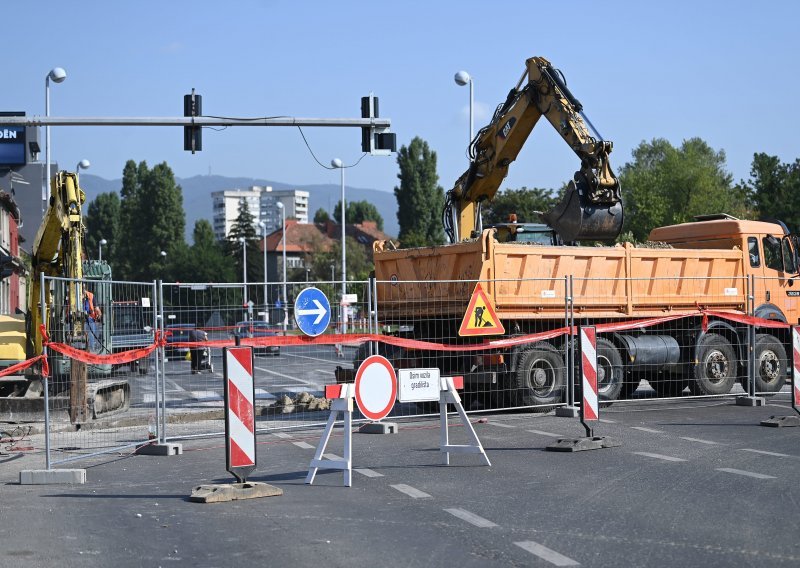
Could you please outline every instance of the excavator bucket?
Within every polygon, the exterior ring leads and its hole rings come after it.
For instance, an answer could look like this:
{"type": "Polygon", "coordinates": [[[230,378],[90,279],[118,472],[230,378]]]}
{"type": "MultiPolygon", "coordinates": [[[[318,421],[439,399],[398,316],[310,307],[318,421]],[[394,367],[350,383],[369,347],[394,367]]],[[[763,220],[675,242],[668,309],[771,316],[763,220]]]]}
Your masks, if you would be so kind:
{"type": "Polygon", "coordinates": [[[565,242],[584,240],[608,241],[615,239],[621,232],[623,221],[623,207],[621,202],[609,203],[594,203],[588,200],[588,192],[584,182],[570,181],[562,201],[551,210],[541,215],[543,219],[565,242]]]}

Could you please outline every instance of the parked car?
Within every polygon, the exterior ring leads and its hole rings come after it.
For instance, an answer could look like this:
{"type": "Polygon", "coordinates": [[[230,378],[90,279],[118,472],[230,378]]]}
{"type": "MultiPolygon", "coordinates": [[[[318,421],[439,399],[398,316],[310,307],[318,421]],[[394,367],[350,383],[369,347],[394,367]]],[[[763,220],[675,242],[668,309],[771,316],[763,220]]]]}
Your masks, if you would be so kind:
{"type": "Polygon", "coordinates": [[[167,359],[184,359],[189,351],[189,347],[176,347],[171,344],[178,342],[186,342],[190,341],[189,335],[189,331],[197,327],[193,324],[171,324],[166,327],[167,336],[166,340],[165,355],[167,359]]]}
{"type": "MultiPolygon", "coordinates": [[[[273,327],[266,322],[260,321],[250,321],[252,322],[243,321],[236,324],[235,334],[242,338],[252,338],[273,337],[278,335],[273,327]]],[[[277,356],[280,354],[280,347],[276,345],[270,346],[262,346],[254,347],[254,354],[267,354],[277,356]]]]}

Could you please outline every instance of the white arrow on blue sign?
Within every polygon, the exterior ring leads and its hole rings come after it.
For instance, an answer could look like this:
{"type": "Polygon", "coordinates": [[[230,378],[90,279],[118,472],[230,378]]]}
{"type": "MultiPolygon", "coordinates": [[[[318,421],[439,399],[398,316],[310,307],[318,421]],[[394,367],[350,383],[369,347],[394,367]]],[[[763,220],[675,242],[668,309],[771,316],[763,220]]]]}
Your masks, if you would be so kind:
{"type": "Polygon", "coordinates": [[[331,316],[331,311],[329,302],[325,294],[315,287],[310,287],[302,290],[298,295],[295,301],[294,308],[294,315],[298,328],[305,334],[309,336],[317,336],[323,333],[327,328],[330,322],[331,316]]]}

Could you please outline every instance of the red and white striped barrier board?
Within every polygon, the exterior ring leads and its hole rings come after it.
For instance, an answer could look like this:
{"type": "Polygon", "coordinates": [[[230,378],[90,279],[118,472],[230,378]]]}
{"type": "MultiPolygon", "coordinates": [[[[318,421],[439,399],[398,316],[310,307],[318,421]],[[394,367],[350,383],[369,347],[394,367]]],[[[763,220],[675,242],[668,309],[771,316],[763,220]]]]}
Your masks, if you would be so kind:
{"type": "Polygon", "coordinates": [[[253,356],[251,347],[229,347],[224,349],[224,379],[226,446],[226,469],[241,482],[245,482],[247,477],[256,467],[256,448],[254,402],[255,397],[253,371],[253,356]]]}
{"type": "Polygon", "coordinates": [[[800,327],[796,326],[792,326],[793,348],[793,378],[792,382],[793,402],[794,409],[800,409],[800,327]]]}
{"type": "Polygon", "coordinates": [[[581,406],[581,417],[583,421],[599,421],[598,390],[597,379],[596,329],[592,326],[588,326],[580,329],[581,368],[582,380],[582,392],[583,398],[581,406]]]}

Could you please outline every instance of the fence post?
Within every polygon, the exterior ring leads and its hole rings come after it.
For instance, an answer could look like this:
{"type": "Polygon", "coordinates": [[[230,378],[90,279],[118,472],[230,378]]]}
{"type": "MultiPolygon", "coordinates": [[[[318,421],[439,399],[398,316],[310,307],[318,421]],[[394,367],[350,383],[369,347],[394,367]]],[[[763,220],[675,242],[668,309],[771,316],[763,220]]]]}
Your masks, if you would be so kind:
{"type": "MultiPolygon", "coordinates": [[[[373,302],[370,308],[374,317],[374,324],[373,328],[376,335],[380,334],[379,322],[378,305],[377,282],[377,278],[373,277],[371,279],[371,284],[373,288],[372,301],[373,302]]],[[[379,346],[377,341],[375,341],[372,347],[372,354],[379,354],[379,346]]]]}
{"type": "MultiPolygon", "coordinates": [[[[157,378],[156,385],[157,392],[156,399],[156,405],[161,404],[161,422],[158,429],[161,444],[166,443],[166,410],[165,393],[166,371],[166,363],[165,348],[161,347],[158,355],[161,360],[161,376],[160,385],[157,378]]],[[[163,295],[163,281],[159,279],[157,283],[158,291],[158,298],[157,302],[162,336],[166,331],[163,295]]]]}
{"type": "Polygon", "coordinates": [[[574,363],[575,359],[574,348],[574,338],[572,334],[574,324],[573,287],[572,276],[564,276],[565,292],[565,323],[567,330],[565,346],[565,356],[564,358],[566,366],[565,374],[567,383],[566,388],[566,406],[559,407],[555,409],[556,416],[573,418],[578,417],[578,409],[575,405],[574,383],[575,379],[574,372],[574,363]]]}
{"type": "MultiPolygon", "coordinates": [[[[42,373],[42,377],[44,396],[45,459],[46,463],[46,471],[52,470],[51,459],[49,398],[49,377],[42,373]]],[[[45,275],[43,271],[40,275],[40,298],[41,320],[47,326],[47,312],[45,300],[46,296],[45,287],[45,275]]],[[[43,344],[43,355],[47,357],[48,348],[43,344]]],[[[31,333],[39,333],[39,330],[31,330],[31,333]]]]}
{"type": "MultiPolygon", "coordinates": [[[[746,392],[746,396],[740,396],[736,398],[736,404],[740,406],[763,406],[767,403],[765,398],[756,396],[756,367],[755,354],[756,330],[754,324],[747,325],[747,362],[746,367],[747,371],[746,392]]],[[[754,275],[748,275],[746,282],[746,313],[750,316],[755,316],[755,279],[754,275]]]]}

